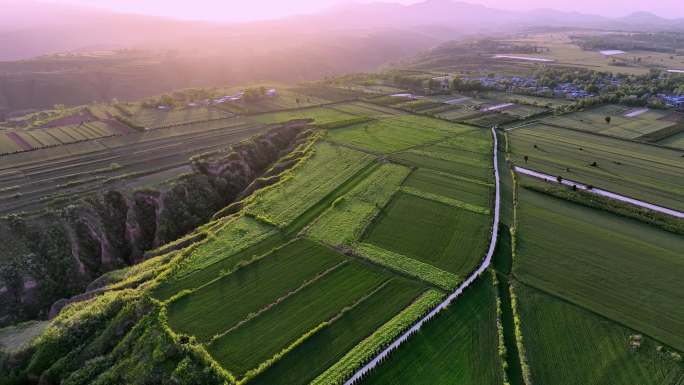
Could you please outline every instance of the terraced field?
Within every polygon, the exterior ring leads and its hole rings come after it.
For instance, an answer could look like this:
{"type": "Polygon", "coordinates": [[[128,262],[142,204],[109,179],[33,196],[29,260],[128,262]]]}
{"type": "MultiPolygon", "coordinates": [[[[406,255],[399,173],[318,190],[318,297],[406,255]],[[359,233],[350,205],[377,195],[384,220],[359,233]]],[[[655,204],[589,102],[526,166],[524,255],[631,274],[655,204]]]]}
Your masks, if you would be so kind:
{"type": "Polygon", "coordinates": [[[6,132],[0,132],[0,155],[12,154],[25,151],[35,150],[90,140],[108,137],[121,134],[114,126],[120,125],[115,122],[94,121],[75,125],[59,126],[48,128],[40,128],[29,130],[10,130],[6,132]]]}
{"type": "Polygon", "coordinates": [[[639,331],[677,349],[684,349],[684,309],[680,306],[684,299],[684,284],[680,278],[684,272],[684,260],[680,257],[684,246],[684,239],[679,235],[666,232],[652,226],[603,211],[597,210],[521,188],[519,194],[518,224],[514,273],[523,282],[543,290],[639,331]]]}
{"type": "Polygon", "coordinates": [[[214,108],[208,107],[189,107],[187,108],[176,108],[168,110],[164,110],[153,108],[139,108],[134,110],[130,118],[136,124],[147,129],[157,129],[206,121],[224,119],[233,116],[233,114],[214,108]]]}
{"type": "Polygon", "coordinates": [[[20,211],[30,212],[42,209],[54,200],[74,202],[84,195],[100,189],[105,181],[112,187],[133,185],[144,187],[165,180],[189,170],[189,158],[195,155],[222,148],[245,139],[264,130],[265,126],[248,123],[240,119],[200,123],[180,127],[141,132],[134,132],[127,135],[103,138],[96,141],[91,140],[3,156],[0,165],[0,215],[20,211]]]}
{"type": "Polygon", "coordinates": [[[680,177],[684,172],[684,152],[574,131],[543,125],[531,125],[510,131],[509,135],[512,160],[520,166],[573,180],[651,203],[679,210],[684,210],[684,201],[681,197],[684,190],[684,180],[680,177]],[[525,163],[525,155],[529,159],[525,163]]]}

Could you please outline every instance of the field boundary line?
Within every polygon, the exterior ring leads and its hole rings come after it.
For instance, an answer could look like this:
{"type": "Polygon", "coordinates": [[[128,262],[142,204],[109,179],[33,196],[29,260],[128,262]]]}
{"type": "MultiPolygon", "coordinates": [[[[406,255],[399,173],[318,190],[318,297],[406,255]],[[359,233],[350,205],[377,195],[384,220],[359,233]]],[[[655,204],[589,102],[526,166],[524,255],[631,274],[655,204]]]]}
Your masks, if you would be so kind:
{"type": "MultiPolygon", "coordinates": [[[[560,184],[576,188],[590,193],[626,203],[636,206],[679,218],[684,218],[684,212],[639,200],[598,188],[590,187],[587,185],[568,179],[561,179],[560,184]]],[[[550,182],[558,183],[557,177],[548,174],[517,166],[514,167],[515,172],[550,182]]]]}
{"type": "Polygon", "coordinates": [[[367,374],[384,360],[403,343],[407,341],[412,335],[417,333],[425,323],[429,321],[448,306],[463,293],[463,291],[467,288],[486,271],[490,264],[495,250],[498,236],[500,209],[500,185],[498,163],[498,142],[495,128],[492,126],[491,131],[493,138],[493,162],[495,181],[495,201],[494,216],[492,226],[490,244],[487,252],[479,267],[454,291],[443,301],[406,331],[403,333],[388,346],[362,367],[350,378],[343,385],[352,385],[357,383],[367,374]]]}

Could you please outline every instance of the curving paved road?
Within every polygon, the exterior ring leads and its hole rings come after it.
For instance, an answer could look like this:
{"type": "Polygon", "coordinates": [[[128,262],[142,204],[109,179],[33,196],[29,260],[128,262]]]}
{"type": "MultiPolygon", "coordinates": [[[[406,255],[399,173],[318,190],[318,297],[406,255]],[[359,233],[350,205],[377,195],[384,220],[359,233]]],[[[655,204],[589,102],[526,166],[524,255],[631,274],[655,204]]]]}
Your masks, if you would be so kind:
{"type": "Polygon", "coordinates": [[[494,142],[493,151],[493,162],[495,174],[495,200],[494,217],[492,227],[492,234],[488,250],[486,255],[482,262],[476,270],[453,292],[441,303],[416,323],[370,361],[356,372],[353,376],[346,381],[344,385],[350,385],[354,384],[360,380],[388,356],[393,351],[403,343],[408,340],[410,336],[417,332],[427,322],[443,310],[462,294],[462,292],[472,284],[480,275],[484,273],[489,266],[497,243],[500,211],[500,183],[497,152],[498,146],[496,131],[492,127],[492,133],[494,142]]]}
{"type": "MultiPolygon", "coordinates": [[[[645,208],[679,218],[684,218],[684,212],[656,205],[611,192],[596,188],[589,189],[586,185],[575,181],[563,179],[561,183],[568,186],[575,186],[579,189],[598,195],[627,203],[640,207],[645,208]]],[[[518,173],[530,176],[552,182],[557,182],[557,177],[547,174],[524,168],[515,165],[514,170],[518,173]]]]}

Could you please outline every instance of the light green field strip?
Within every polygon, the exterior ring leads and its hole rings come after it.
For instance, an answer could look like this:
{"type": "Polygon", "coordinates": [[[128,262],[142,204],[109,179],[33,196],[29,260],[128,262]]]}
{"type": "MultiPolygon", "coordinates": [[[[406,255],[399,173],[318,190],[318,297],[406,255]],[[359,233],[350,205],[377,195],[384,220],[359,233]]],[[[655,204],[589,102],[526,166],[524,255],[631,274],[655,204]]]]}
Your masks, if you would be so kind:
{"type": "Polygon", "coordinates": [[[214,234],[210,234],[208,240],[195,250],[182,262],[177,272],[177,276],[183,276],[195,271],[203,269],[221,260],[226,257],[237,253],[244,249],[261,241],[277,232],[275,228],[249,217],[242,216],[227,223],[214,234]]]}
{"type": "Polygon", "coordinates": [[[401,187],[401,191],[412,195],[433,200],[439,202],[455,207],[460,208],[471,211],[476,213],[488,215],[490,214],[490,210],[482,207],[470,204],[454,199],[426,192],[414,188],[403,186],[405,187],[401,187]]]}
{"type": "Polygon", "coordinates": [[[279,227],[285,227],[355,174],[370,162],[374,157],[345,147],[323,142],[316,145],[310,158],[292,170],[278,183],[261,190],[255,194],[246,208],[247,212],[279,227]]]}
{"type": "Polygon", "coordinates": [[[417,299],[413,303],[382,326],[371,335],[358,344],[341,359],[316,378],[310,385],[340,385],[356,371],[361,366],[376,355],[380,351],[391,342],[405,330],[415,323],[418,319],[442,301],[444,294],[436,290],[428,290],[417,299]]]}
{"type": "Polygon", "coordinates": [[[410,169],[399,165],[386,163],[382,165],[347,194],[337,199],[330,208],[321,215],[308,230],[308,235],[315,239],[334,245],[348,244],[359,239],[364,229],[380,208],[384,207],[403,181],[410,174],[410,169]]]}
{"type": "Polygon", "coordinates": [[[366,243],[357,243],[352,247],[360,256],[369,260],[372,262],[400,272],[434,285],[445,290],[451,290],[455,288],[461,280],[459,276],[445,271],[431,265],[403,255],[366,243]]]}

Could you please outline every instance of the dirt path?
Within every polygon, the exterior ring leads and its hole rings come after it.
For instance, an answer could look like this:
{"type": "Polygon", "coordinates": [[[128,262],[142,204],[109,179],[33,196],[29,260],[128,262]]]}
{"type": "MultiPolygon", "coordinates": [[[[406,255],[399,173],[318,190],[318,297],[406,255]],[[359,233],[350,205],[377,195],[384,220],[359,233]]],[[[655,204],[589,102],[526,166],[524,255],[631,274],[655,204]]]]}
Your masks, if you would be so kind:
{"type": "Polygon", "coordinates": [[[499,224],[500,208],[500,182],[498,164],[498,146],[496,132],[492,127],[493,143],[493,162],[495,174],[495,200],[494,215],[491,238],[488,250],[484,259],[477,269],[453,292],[441,303],[416,323],[370,361],[351,376],[344,384],[349,385],[355,384],[385,359],[397,348],[414,334],[420,330],[423,325],[434,317],[443,310],[461,295],[479,276],[485,272],[490,265],[497,241],[499,224]]]}
{"type": "MultiPolygon", "coordinates": [[[[633,205],[669,215],[679,218],[684,218],[684,212],[656,205],[611,192],[596,188],[592,188],[590,189],[584,184],[570,180],[563,179],[561,183],[568,186],[575,186],[579,189],[598,195],[623,202],[633,205]]],[[[557,182],[557,177],[521,167],[515,166],[515,171],[518,173],[530,176],[552,182],[557,182]]]]}

